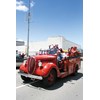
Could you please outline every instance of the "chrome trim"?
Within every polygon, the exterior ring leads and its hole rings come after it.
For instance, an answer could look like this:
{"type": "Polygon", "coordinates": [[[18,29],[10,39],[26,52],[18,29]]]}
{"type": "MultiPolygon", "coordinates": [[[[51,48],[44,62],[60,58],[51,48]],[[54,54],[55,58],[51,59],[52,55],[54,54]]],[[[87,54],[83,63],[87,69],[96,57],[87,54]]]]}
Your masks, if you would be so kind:
{"type": "Polygon", "coordinates": [[[26,77],[31,78],[42,80],[44,78],[41,76],[33,75],[24,73],[22,72],[18,72],[18,74],[19,74],[26,77]]]}

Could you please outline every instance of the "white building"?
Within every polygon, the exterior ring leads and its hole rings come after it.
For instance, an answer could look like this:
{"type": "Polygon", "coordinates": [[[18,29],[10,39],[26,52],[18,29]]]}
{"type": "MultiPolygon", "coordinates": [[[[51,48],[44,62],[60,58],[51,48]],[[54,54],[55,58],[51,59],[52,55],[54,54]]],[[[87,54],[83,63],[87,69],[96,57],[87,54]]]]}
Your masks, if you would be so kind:
{"type": "MultiPolygon", "coordinates": [[[[73,46],[75,46],[79,49],[81,49],[81,46],[77,44],[65,39],[65,38],[61,36],[56,36],[58,37],[49,37],[46,41],[32,42],[29,43],[29,55],[33,55],[41,49],[44,49],[42,50],[47,49],[50,47],[48,46],[52,44],[55,45],[57,44],[59,48],[61,48],[65,50],[69,50],[67,49],[73,46]]],[[[26,53],[26,49],[27,51],[26,47],[28,46],[24,45],[22,46],[18,46],[16,47],[18,51],[26,53]]]]}
{"type": "Polygon", "coordinates": [[[65,50],[69,50],[67,49],[73,46],[75,46],[80,49],[81,47],[81,46],[75,43],[65,39],[63,36],[59,36],[55,37],[52,37],[48,38],[48,45],[53,44],[58,44],[59,48],[61,48],[65,50]]]}

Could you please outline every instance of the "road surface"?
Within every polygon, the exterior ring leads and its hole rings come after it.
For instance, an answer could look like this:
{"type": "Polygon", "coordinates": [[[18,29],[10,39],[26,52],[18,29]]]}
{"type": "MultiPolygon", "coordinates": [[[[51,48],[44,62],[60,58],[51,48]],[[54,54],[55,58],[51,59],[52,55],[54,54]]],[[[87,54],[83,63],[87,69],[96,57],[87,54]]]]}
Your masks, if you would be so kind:
{"type": "Polygon", "coordinates": [[[82,67],[83,63],[82,62],[81,67],[81,68],[76,76],[69,76],[65,78],[62,79],[58,79],[56,83],[51,87],[47,88],[45,88],[42,86],[40,81],[36,82],[31,81],[27,83],[23,83],[23,82],[17,72],[18,72],[18,68],[16,71],[16,100],[83,100],[83,65],[82,67]]]}

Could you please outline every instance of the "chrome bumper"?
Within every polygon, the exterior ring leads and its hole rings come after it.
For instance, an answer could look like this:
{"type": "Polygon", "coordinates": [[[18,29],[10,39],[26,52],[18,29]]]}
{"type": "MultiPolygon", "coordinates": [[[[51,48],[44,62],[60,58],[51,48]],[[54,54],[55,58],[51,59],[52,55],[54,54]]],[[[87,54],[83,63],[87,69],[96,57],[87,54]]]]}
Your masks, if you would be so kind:
{"type": "Polygon", "coordinates": [[[22,72],[18,72],[18,74],[19,74],[26,77],[30,78],[39,79],[37,80],[42,80],[44,78],[41,76],[39,76],[28,74],[22,72]]]}

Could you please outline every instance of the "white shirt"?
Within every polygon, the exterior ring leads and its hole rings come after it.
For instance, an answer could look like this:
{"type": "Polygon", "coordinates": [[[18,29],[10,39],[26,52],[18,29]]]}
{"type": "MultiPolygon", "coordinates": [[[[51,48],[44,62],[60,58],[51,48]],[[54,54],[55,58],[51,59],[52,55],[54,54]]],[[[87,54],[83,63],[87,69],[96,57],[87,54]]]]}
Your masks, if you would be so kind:
{"type": "Polygon", "coordinates": [[[67,54],[63,53],[61,53],[61,54],[63,58],[68,57],[67,54]]]}

